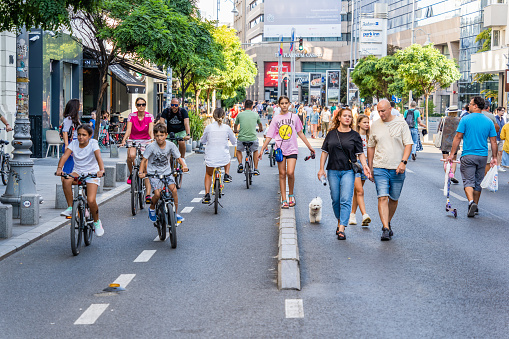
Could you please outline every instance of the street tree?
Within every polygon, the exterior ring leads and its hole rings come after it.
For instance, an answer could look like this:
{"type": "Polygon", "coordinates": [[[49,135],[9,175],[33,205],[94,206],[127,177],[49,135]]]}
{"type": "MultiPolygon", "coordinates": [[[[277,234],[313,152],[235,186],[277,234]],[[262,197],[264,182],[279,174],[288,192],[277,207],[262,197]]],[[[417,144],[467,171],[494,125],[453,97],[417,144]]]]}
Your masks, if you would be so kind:
{"type": "Polygon", "coordinates": [[[428,120],[429,112],[428,100],[431,93],[441,88],[447,88],[461,77],[458,67],[454,59],[450,59],[443,55],[431,44],[424,46],[418,44],[414,44],[402,50],[397,52],[396,57],[399,61],[399,66],[398,71],[400,75],[404,80],[407,87],[412,88],[420,89],[424,95],[426,100],[426,120],[428,120]]]}

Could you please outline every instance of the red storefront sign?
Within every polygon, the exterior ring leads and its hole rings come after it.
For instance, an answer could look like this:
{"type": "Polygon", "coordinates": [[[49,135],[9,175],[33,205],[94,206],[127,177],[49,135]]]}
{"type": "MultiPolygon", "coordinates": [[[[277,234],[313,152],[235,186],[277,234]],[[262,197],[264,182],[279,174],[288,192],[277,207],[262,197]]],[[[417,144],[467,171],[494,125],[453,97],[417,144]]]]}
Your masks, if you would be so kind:
{"type": "MultiPolygon", "coordinates": [[[[267,87],[277,87],[278,85],[277,79],[278,77],[278,62],[265,62],[264,67],[265,72],[264,73],[264,86],[267,87]]],[[[282,70],[283,76],[287,73],[288,75],[291,70],[290,62],[283,62],[282,70]]]]}

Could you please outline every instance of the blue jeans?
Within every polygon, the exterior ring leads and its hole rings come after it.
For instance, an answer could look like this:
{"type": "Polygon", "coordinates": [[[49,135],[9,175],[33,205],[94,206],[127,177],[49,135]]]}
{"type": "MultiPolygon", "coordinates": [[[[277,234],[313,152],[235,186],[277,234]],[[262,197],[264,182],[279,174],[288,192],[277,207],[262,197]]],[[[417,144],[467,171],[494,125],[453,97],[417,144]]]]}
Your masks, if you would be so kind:
{"type": "Polygon", "coordinates": [[[373,168],[373,175],[377,192],[377,198],[388,196],[391,200],[396,201],[399,199],[401,193],[405,178],[405,173],[397,174],[395,169],[373,168]]]}
{"type": "Polygon", "coordinates": [[[335,216],[339,221],[341,225],[348,226],[349,217],[351,210],[354,189],[355,175],[353,170],[340,171],[336,170],[328,170],[327,175],[328,178],[333,208],[335,216]]]}
{"type": "MultiPolygon", "coordinates": [[[[411,128],[410,130],[413,142],[411,154],[416,154],[416,151],[417,145],[419,141],[419,132],[417,128],[411,128]]],[[[410,160],[410,157],[409,158],[410,160]]]]}

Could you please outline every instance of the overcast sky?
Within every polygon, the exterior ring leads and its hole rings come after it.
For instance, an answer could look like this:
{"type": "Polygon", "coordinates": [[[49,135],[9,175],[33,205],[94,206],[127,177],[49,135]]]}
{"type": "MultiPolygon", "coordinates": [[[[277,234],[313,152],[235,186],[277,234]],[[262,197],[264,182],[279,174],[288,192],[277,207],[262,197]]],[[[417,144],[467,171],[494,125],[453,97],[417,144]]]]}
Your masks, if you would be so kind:
{"type": "MultiPolygon", "coordinates": [[[[199,0],[198,5],[199,9],[205,14],[206,18],[213,20],[216,20],[216,12],[217,0],[199,0]]],[[[233,22],[233,14],[230,12],[233,8],[233,2],[229,0],[219,0],[220,4],[219,21],[222,22],[233,22]]]]}

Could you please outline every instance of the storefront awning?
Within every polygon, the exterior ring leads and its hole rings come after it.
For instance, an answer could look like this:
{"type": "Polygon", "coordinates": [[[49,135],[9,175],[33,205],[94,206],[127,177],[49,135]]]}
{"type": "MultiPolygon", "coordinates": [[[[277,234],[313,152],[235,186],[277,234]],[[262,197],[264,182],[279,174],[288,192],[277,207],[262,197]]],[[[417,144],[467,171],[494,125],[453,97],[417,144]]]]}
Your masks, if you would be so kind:
{"type": "Polygon", "coordinates": [[[133,76],[125,69],[121,66],[117,64],[113,65],[110,65],[109,68],[113,75],[116,79],[127,87],[127,93],[135,93],[144,94],[146,90],[145,84],[138,80],[133,76]]]}

